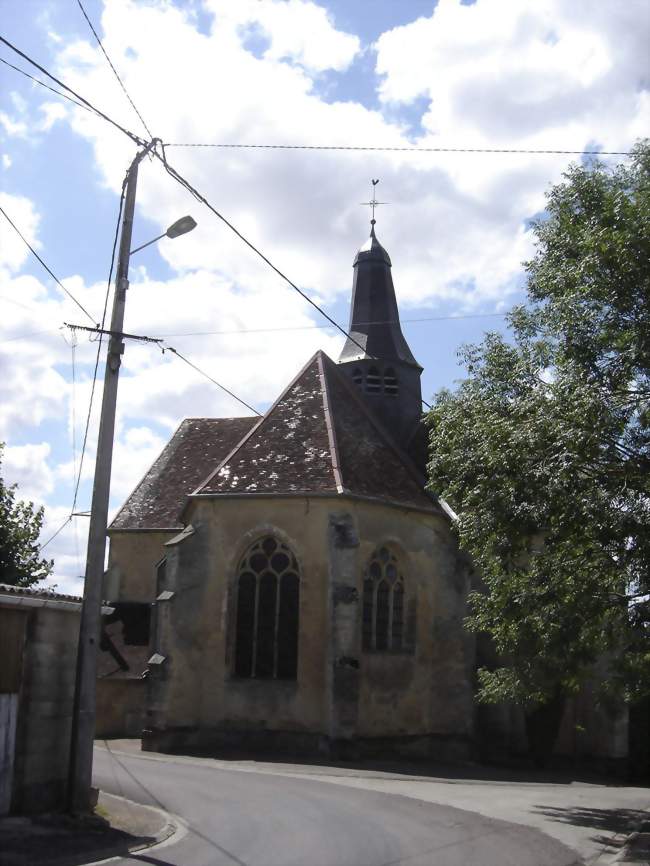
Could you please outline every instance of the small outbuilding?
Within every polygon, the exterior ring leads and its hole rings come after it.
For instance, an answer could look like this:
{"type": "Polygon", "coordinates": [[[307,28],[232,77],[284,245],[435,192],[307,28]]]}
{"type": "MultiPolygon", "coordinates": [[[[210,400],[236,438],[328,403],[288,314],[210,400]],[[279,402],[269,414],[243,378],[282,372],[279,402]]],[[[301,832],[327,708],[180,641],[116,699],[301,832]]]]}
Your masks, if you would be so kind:
{"type": "Polygon", "coordinates": [[[37,588],[26,588],[0,584],[0,816],[8,814],[29,814],[63,809],[65,805],[81,602],[80,598],[37,588]]]}

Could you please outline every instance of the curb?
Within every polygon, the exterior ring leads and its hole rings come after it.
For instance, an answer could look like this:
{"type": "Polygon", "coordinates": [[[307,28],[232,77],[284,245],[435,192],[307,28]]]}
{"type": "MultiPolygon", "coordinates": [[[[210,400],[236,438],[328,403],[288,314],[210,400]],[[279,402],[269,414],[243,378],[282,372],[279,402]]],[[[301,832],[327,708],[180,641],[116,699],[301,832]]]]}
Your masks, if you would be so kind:
{"type": "MultiPolygon", "coordinates": [[[[151,837],[151,841],[133,844],[126,850],[121,846],[115,844],[89,851],[85,855],[88,859],[75,861],[80,866],[91,866],[116,857],[123,857],[128,858],[131,854],[168,844],[179,835],[185,835],[187,828],[186,822],[180,817],[167,812],[157,807],[145,805],[117,795],[100,792],[107,796],[140,808],[145,808],[157,813],[163,817],[165,823],[157,833],[151,837]]],[[[70,866],[71,860],[69,854],[62,857],[41,859],[31,861],[30,866],[70,866]]]]}

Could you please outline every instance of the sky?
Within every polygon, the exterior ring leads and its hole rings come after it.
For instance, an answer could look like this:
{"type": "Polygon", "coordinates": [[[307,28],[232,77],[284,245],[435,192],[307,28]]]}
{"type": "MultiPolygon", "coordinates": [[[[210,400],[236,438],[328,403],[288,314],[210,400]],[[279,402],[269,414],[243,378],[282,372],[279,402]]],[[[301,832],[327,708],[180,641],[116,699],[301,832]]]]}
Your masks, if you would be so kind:
{"type": "MultiPolygon", "coordinates": [[[[404,333],[422,367],[425,400],[464,376],[456,354],[463,343],[479,342],[487,330],[505,331],[504,312],[525,298],[524,261],[535,252],[531,221],[544,215],[545,193],[580,156],[194,148],[170,145],[200,143],[539,149],[625,151],[650,132],[650,0],[149,0],[81,0],[135,106],[153,135],[165,142],[168,162],[336,321],[347,327],[354,255],[369,233],[371,178],[378,178],[377,236],[390,253],[404,333]]],[[[131,258],[124,330],[160,338],[262,413],[318,348],[336,360],[344,338],[214,216],[166,173],[158,160],[144,160],[140,170],[133,238],[134,247],[157,236],[179,217],[191,213],[199,226],[189,235],[156,243],[131,258]]],[[[0,205],[94,321],[101,320],[122,183],[137,146],[113,126],[0,65],[0,205]]],[[[91,323],[48,275],[0,213],[0,441],[5,442],[1,475],[19,486],[18,495],[45,507],[43,543],[67,520],[73,504],[98,345],[88,334],[63,325],[91,323]]],[[[201,374],[156,345],[128,341],[121,367],[110,510],[115,513],[184,417],[232,417],[250,413],[201,374]]],[[[75,0],[0,0],[1,35],[122,125],[145,139],[149,136],[109,66],[75,0]]],[[[76,595],[82,592],[88,517],[75,516],[42,552],[55,561],[49,584],[76,595]]],[[[75,511],[89,511],[103,370],[100,365],[75,511]]],[[[0,57],[39,77],[45,77],[2,44],[0,57]]]]}

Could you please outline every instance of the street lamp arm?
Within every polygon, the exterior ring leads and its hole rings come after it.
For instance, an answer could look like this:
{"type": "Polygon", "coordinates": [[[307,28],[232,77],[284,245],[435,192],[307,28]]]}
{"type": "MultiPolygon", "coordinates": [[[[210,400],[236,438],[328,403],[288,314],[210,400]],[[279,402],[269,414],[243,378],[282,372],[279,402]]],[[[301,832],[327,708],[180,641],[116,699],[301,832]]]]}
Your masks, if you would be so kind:
{"type": "Polygon", "coordinates": [[[192,217],[188,215],[179,219],[172,224],[165,232],[146,243],[130,251],[129,256],[139,251],[165,237],[173,239],[191,231],[196,227],[197,223],[192,217]]]}
{"type": "Polygon", "coordinates": [[[130,251],[129,256],[131,256],[135,253],[153,244],[162,238],[166,236],[166,231],[160,235],[156,237],[148,242],[137,247],[130,251]]]}

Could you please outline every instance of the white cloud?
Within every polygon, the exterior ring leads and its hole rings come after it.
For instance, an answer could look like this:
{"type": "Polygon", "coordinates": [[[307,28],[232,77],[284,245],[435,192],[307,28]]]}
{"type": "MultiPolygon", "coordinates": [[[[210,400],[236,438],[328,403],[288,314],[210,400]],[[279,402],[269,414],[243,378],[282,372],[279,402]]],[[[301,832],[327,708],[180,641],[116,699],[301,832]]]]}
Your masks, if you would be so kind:
{"type": "Polygon", "coordinates": [[[379,93],[386,103],[409,103],[422,95],[432,102],[422,121],[427,132],[453,144],[579,149],[596,140],[607,149],[619,149],[630,143],[621,125],[637,114],[636,102],[640,83],[647,88],[647,45],[650,26],[646,0],[602,0],[597,4],[582,0],[566,4],[563,0],[541,0],[534,4],[504,4],[502,0],[478,0],[471,6],[462,5],[459,0],[440,0],[431,16],[384,33],[377,42],[377,71],[383,76],[379,93]]]}
{"type": "MultiPolygon", "coordinates": [[[[38,247],[36,236],[40,218],[36,211],[32,202],[26,197],[0,192],[0,205],[21,232],[34,247],[38,247]]],[[[5,267],[14,272],[21,267],[30,254],[24,243],[4,217],[0,221],[0,268],[5,267]]]]}
{"type": "Polygon", "coordinates": [[[67,115],[67,109],[60,103],[48,102],[38,106],[43,116],[38,126],[39,132],[48,132],[56,122],[64,119],[67,115]]]}
{"type": "Polygon", "coordinates": [[[54,480],[47,459],[50,453],[50,445],[46,441],[41,443],[18,446],[6,446],[3,451],[2,458],[2,468],[3,478],[7,484],[17,483],[19,488],[16,495],[20,499],[33,500],[41,505],[54,488],[54,480]]]}
{"type": "Polygon", "coordinates": [[[253,0],[209,0],[205,5],[215,13],[217,27],[225,25],[234,26],[244,38],[261,33],[268,39],[269,45],[263,54],[266,60],[291,60],[310,70],[320,72],[330,69],[341,71],[348,67],[360,49],[360,40],[354,35],[338,31],[332,23],[325,8],[307,0],[267,0],[263,3],[253,0]]]}
{"type": "MultiPolygon", "coordinates": [[[[354,74],[354,61],[366,48],[355,35],[341,31],[322,4],[300,0],[203,0],[212,26],[200,33],[192,6],[159,1],[106,0],[99,24],[106,48],[152,131],[168,142],[210,142],[476,146],[581,148],[594,141],[608,149],[624,149],[647,131],[648,95],[646,0],[507,3],[502,0],[440,1],[431,15],[386,32],[376,41],[379,109],[353,101],[326,101],[319,91],[324,72],[354,74]],[[421,133],[408,134],[407,112],[421,121],[421,133]]],[[[367,199],[369,176],[381,177],[380,198],[392,203],[379,211],[378,235],[392,256],[396,288],[401,305],[453,303],[458,311],[506,304],[522,280],[520,263],[532,252],[525,221],[544,206],[544,191],[559,178],[569,159],[563,156],[419,155],[293,151],[185,149],[168,147],[167,159],[306,292],[325,303],[350,296],[354,250],[364,241],[368,217],[357,203],[367,199]]],[[[341,336],[313,329],[317,315],[219,220],[166,175],[158,160],[141,164],[134,242],[139,244],[186,212],[200,222],[195,232],[157,247],[172,272],[168,279],[152,279],[133,259],[125,328],[153,336],[247,329],[249,333],[166,337],[167,342],[254,406],[267,405],[318,347],[337,357],[341,336]]],[[[48,531],[52,533],[69,513],[73,472],[71,446],[73,406],[78,454],[89,397],[96,345],[79,336],[74,395],[71,383],[71,349],[56,331],[72,304],[46,283],[20,272],[29,254],[10,228],[0,221],[0,364],[0,438],[6,438],[29,490],[45,492],[48,531]],[[41,327],[52,330],[31,340],[14,340],[41,327]],[[49,428],[58,441],[47,454],[49,428]]],[[[120,383],[111,509],[130,491],[183,416],[244,414],[245,410],[186,364],[150,345],[127,343],[120,383]]],[[[43,100],[39,90],[23,103],[13,100],[0,118],[8,135],[45,137],[55,124],[66,123],[93,147],[96,178],[116,195],[135,150],[130,141],[87,112],[43,100]]],[[[51,43],[61,76],[123,125],[145,134],[93,40],[61,37],[51,43]]],[[[83,564],[87,524],[79,517],[47,549],[56,557],[57,579],[72,588],[83,564]]],[[[38,211],[26,197],[0,195],[0,202],[33,244],[38,244],[38,211]]],[[[61,278],[90,310],[101,309],[105,287],[69,273],[61,278]]],[[[79,509],[88,507],[97,426],[95,415],[90,430],[79,509]]]]}

